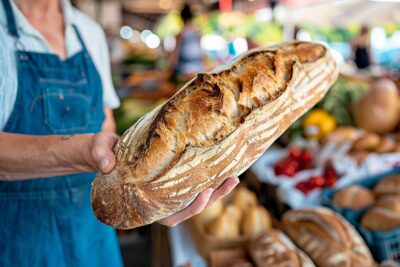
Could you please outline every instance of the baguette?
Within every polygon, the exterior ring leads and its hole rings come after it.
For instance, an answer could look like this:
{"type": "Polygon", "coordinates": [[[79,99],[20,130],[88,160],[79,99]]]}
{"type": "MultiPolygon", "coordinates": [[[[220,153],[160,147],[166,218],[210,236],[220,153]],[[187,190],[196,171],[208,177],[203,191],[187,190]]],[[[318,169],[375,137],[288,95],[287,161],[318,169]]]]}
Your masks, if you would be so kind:
{"type": "Polygon", "coordinates": [[[229,177],[241,174],[297,119],[322,98],[338,76],[338,70],[336,62],[324,45],[306,42],[293,42],[270,48],[250,51],[233,62],[228,68],[213,72],[200,74],[189,82],[164,104],[149,112],[123,134],[114,149],[117,159],[116,167],[108,174],[99,173],[92,184],[92,207],[97,218],[105,223],[121,229],[128,229],[152,223],[175,213],[186,207],[206,188],[217,188],[229,177]]]}

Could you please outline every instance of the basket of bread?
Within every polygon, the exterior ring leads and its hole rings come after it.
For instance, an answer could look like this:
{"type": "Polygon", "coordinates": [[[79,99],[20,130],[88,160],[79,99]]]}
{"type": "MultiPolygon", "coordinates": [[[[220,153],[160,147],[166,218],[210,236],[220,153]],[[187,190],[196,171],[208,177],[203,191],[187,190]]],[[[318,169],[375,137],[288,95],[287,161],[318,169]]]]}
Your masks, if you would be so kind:
{"type": "Polygon", "coordinates": [[[209,207],[189,221],[191,231],[199,249],[203,256],[209,257],[211,252],[220,249],[234,248],[246,246],[249,240],[269,230],[272,226],[272,217],[266,209],[259,204],[255,193],[251,191],[244,186],[239,186],[230,196],[223,201],[218,201],[209,207]]]}
{"type": "MultiPolygon", "coordinates": [[[[342,216],[331,210],[326,208],[302,208],[288,211],[284,214],[280,223],[273,228],[269,228],[252,237],[248,236],[247,240],[239,246],[232,246],[229,248],[216,249],[209,254],[210,267],[250,267],[279,266],[310,267],[317,266],[325,267],[348,266],[356,266],[371,267],[376,265],[368,248],[359,234],[352,225],[345,220],[342,216]]],[[[211,243],[207,243],[209,247],[214,245],[211,243]]]]}
{"type": "Polygon", "coordinates": [[[368,178],[359,181],[337,190],[326,189],[322,194],[322,201],[324,205],[328,206],[345,217],[348,221],[352,223],[361,234],[370,248],[375,258],[379,261],[388,260],[394,260],[400,263],[400,168],[396,168],[388,172],[368,178]]]}

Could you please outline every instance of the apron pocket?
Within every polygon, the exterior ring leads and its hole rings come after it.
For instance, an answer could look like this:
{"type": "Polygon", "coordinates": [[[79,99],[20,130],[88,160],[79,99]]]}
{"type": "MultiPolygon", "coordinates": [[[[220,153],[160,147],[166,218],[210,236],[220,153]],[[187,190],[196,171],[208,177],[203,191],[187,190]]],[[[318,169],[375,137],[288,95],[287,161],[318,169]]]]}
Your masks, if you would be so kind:
{"type": "Polygon", "coordinates": [[[44,103],[45,109],[45,124],[52,130],[54,134],[63,134],[84,133],[87,129],[90,123],[91,117],[90,111],[91,107],[91,98],[86,95],[81,93],[73,88],[64,89],[64,88],[57,89],[53,88],[46,88],[45,91],[44,103]]]}

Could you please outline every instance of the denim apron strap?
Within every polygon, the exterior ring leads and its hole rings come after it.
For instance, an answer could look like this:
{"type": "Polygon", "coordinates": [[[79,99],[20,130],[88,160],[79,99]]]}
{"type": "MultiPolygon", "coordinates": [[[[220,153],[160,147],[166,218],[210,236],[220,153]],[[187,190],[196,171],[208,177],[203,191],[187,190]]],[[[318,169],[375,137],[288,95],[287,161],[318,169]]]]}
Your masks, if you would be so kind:
{"type": "Polygon", "coordinates": [[[16,38],[19,38],[19,36],[18,32],[14,15],[11,5],[10,0],[2,0],[2,2],[6,16],[8,31],[10,35],[16,38]]]}
{"type": "Polygon", "coordinates": [[[87,51],[87,49],[84,41],[81,35],[79,30],[76,25],[72,25],[76,33],[78,39],[81,45],[83,50],[86,51],[87,51]]]}
{"type": "MultiPolygon", "coordinates": [[[[94,266],[99,267],[121,267],[122,262],[115,230],[99,222],[92,213],[90,194],[91,183],[95,175],[94,173],[82,173],[48,178],[29,179],[21,181],[0,181],[0,267],[67,267],[71,266],[78,267],[94,266]]],[[[3,130],[4,132],[30,135],[79,134],[100,132],[104,116],[101,78],[88,52],[78,29],[74,27],[83,50],[64,60],[53,54],[30,51],[28,46],[22,50],[15,49],[18,77],[18,92],[12,113],[3,130]]],[[[10,0],[0,0],[5,8],[10,35],[19,41],[16,25],[10,0]]]]}

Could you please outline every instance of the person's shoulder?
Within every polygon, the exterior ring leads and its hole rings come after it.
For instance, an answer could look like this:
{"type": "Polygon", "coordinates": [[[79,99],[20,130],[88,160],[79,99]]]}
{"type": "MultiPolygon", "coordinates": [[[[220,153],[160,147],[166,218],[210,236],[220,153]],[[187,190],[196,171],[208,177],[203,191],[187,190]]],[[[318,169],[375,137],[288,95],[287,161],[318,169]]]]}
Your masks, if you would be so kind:
{"type": "Polygon", "coordinates": [[[99,37],[104,36],[104,32],[101,26],[88,15],[72,6],[73,22],[78,28],[82,33],[83,35],[88,34],[89,34],[89,32],[92,37],[99,37]]]}

